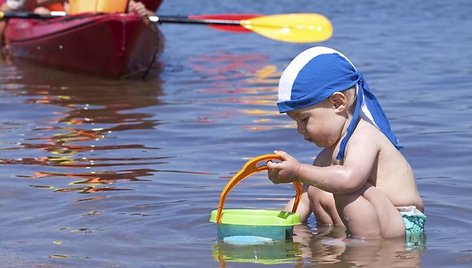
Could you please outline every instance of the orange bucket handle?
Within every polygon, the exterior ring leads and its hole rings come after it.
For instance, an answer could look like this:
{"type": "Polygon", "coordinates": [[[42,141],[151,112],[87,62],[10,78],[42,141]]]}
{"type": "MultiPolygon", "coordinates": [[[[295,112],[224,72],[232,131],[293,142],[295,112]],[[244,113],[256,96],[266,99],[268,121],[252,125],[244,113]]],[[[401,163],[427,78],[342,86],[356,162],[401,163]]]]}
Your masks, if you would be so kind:
{"type": "MultiPolygon", "coordinates": [[[[216,220],[217,224],[221,222],[221,217],[226,197],[230,190],[235,186],[242,180],[259,171],[268,170],[268,168],[265,164],[260,166],[258,165],[260,161],[277,160],[282,160],[281,156],[274,154],[264,154],[256,157],[246,162],[239,172],[233,176],[233,178],[228,182],[223,190],[220,195],[219,203],[218,208],[216,220]]],[[[298,181],[293,181],[294,186],[296,193],[296,195],[292,210],[292,212],[296,212],[302,193],[302,184],[298,181]]]]}

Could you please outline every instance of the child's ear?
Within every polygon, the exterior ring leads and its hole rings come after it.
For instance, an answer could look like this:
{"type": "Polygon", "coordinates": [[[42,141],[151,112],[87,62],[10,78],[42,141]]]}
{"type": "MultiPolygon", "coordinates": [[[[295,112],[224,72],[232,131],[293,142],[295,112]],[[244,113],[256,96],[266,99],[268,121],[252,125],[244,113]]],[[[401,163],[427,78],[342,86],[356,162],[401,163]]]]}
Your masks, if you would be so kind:
{"type": "Polygon", "coordinates": [[[331,104],[333,108],[340,112],[347,110],[348,106],[347,108],[348,101],[346,95],[340,92],[336,92],[332,94],[329,99],[331,104]]]}

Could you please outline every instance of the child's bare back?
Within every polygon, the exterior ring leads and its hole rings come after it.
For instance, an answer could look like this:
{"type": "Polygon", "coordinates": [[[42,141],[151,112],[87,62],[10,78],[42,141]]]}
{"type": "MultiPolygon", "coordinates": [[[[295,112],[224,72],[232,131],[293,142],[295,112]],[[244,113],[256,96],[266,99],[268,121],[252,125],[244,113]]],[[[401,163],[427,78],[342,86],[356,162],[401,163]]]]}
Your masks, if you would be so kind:
{"type": "MultiPolygon", "coordinates": [[[[375,126],[361,119],[357,127],[352,136],[349,144],[346,150],[346,159],[350,158],[349,154],[355,154],[352,156],[363,160],[370,161],[366,157],[367,146],[371,148],[378,155],[374,158],[373,169],[370,173],[367,182],[383,192],[395,207],[415,206],[422,211],[425,209],[417,188],[413,171],[409,164],[405,158],[375,126]]],[[[330,165],[341,163],[335,159],[335,155],[331,154],[330,165]]]]}

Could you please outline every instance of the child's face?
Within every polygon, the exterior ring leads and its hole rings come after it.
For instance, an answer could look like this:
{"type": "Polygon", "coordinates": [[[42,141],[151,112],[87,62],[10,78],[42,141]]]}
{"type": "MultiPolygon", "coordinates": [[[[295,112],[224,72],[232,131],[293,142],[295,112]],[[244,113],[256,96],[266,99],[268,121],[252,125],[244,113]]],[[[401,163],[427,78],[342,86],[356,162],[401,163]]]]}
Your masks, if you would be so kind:
{"type": "Polygon", "coordinates": [[[297,123],[298,132],[304,136],[305,140],[315,143],[317,146],[321,147],[328,148],[336,144],[339,139],[340,139],[345,120],[345,118],[339,115],[336,111],[336,109],[333,104],[327,100],[323,102],[307,108],[288,112],[287,115],[297,123]]]}

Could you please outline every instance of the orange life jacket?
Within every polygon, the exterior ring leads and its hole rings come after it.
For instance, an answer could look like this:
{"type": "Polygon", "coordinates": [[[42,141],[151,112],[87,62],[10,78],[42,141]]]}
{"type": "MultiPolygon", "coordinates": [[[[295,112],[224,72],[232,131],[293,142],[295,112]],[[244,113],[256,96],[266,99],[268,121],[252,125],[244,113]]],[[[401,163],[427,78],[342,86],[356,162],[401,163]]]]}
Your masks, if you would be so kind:
{"type": "Polygon", "coordinates": [[[56,3],[48,5],[45,7],[52,11],[61,11],[65,10],[64,8],[64,4],[62,3],[56,3]]]}

